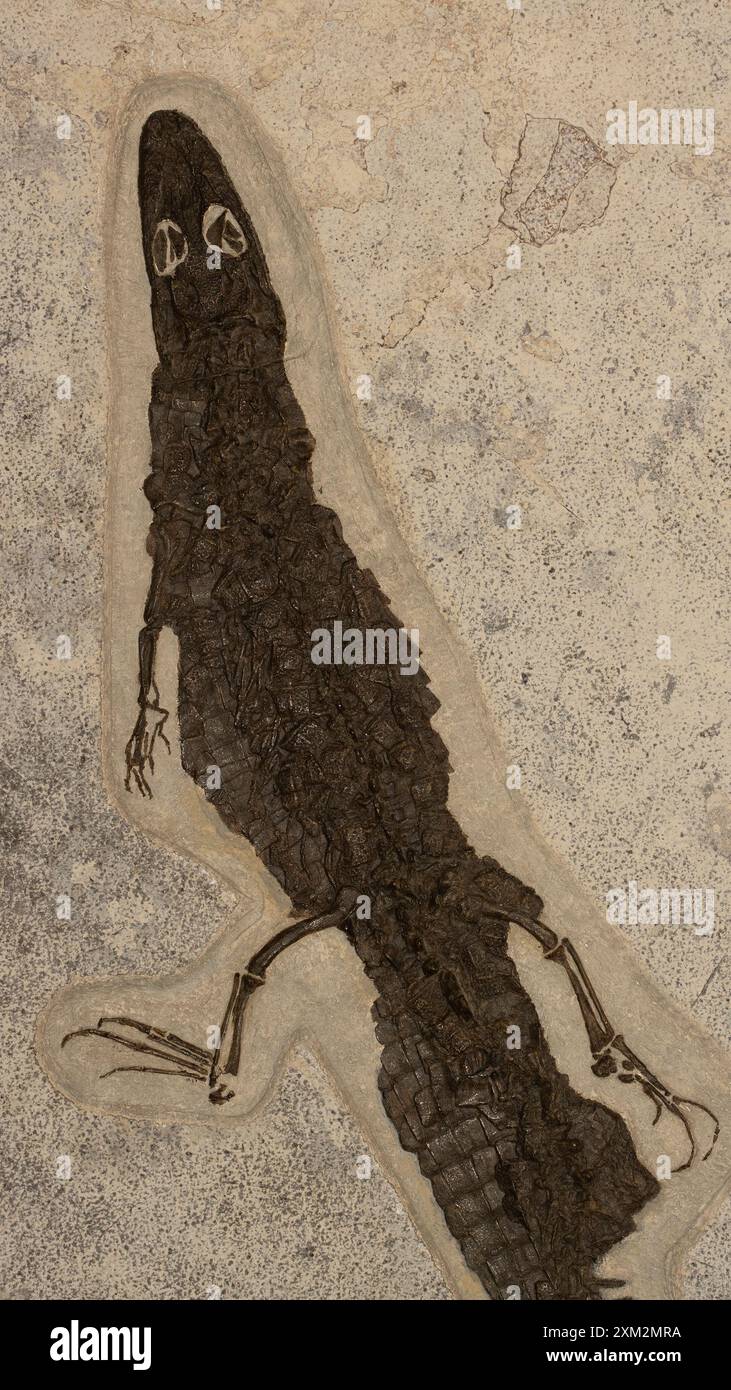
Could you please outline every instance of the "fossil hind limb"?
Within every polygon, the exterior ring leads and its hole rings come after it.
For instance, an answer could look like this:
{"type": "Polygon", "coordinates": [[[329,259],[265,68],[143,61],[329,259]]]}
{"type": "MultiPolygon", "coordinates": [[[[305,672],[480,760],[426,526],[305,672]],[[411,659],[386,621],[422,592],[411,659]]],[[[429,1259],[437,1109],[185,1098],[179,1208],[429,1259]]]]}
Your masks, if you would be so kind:
{"type": "Polygon", "coordinates": [[[675,1094],[657,1078],[632,1050],[610,1022],[579,956],[570,940],[560,937],[549,927],[535,918],[490,906],[489,916],[513,923],[521,927],[543,946],[544,958],[561,964],[569,978],[580,1008],[594,1060],[592,1071],[602,1079],[616,1074],[618,1081],[628,1084],[636,1082],[656,1107],[653,1125],[657,1123],[663,1108],[680,1120],[690,1143],[690,1152],[685,1162],[672,1171],[679,1172],[691,1167],[696,1154],[696,1141],[690,1122],[680,1107],[688,1107],[700,1110],[714,1122],[713,1138],[703,1160],[709,1157],[714,1148],[720,1133],[720,1123],[716,1115],[705,1105],[675,1094]]]}
{"type": "MultiPolygon", "coordinates": [[[[344,930],[353,911],[356,895],[348,889],[340,894],[331,912],[287,925],[264,944],[234,978],[221,1025],[219,1042],[213,1053],[170,1032],[126,1016],[101,1017],[97,1026],[75,1030],[63,1037],[62,1046],[74,1037],[99,1037],[170,1064],[171,1069],[147,1065],[117,1066],[101,1074],[105,1077],[122,1072],[142,1072],[168,1075],[208,1083],[210,1103],[221,1105],[234,1097],[233,1083],[239,1070],[244,1017],[251,995],[265,983],[267,970],[282,952],[303,938],[333,926],[344,930]],[[143,1034],[143,1042],[110,1029],[109,1024],[143,1034]]],[[[703,1159],[710,1157],[721,1130],[717,1116],[705,1105],[675,1094],[642,1062],[610,1022],[574,945],[537,919],[490,905],[487,915],[523,927],[543,948],[544,958],[558,962],[567,973],[579,1005],[594,1060],[592,1071],[602,1079],[614,1075],[624,1084],[637,1083],[656,1107],[653,1125],[657,1123],[664,1108],[681,1122],[690,1143],[689,1156],[674,1172],[690,1168],[698,1151],[693,1130],[681,1107],[699,1109],[715,1123],[712,1139],[703,1159]]]]}
{"type": "Polygon", "coordinates": [[[285,949],[307,936],[331,927],[345,928],[355,905],[356,893],[344,889],[330,912],[289,924],[267,941],[250,959],[245,969],[235,974],[220,1030],[220,1040],[213,1053],[168,1031],[124,1015],[101,1017],[96,1026],[73,1030],[63,1037],[61,1047],[77,1037],[98,1037],[115,1043],[137,1053],[165,1061],[169,1067],[140,1064],[114,1067],[102,1073],[102,1078],[123,1072],[139,1072],[179,1077],[209,1084],[209,1101],[222,1105],[236,1094],[231,1084],[237,1076],[240,1063],[243,1021],[248,1002],[254,991],[265,983],[267,969],[285,949]],[[115,1029],[121,1028],[143,1035],[144,1042],[115,1029]]]}

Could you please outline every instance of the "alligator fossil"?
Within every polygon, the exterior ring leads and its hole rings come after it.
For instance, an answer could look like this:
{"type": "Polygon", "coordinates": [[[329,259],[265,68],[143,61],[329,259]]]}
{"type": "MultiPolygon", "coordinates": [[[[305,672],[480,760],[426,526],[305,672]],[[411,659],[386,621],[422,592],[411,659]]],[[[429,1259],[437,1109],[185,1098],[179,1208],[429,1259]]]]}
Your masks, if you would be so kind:
{"type": "Polygon", "coordinates": [[[510,922],[524,928],[569,976],[588,1035],[596,1075],[639,1085],[649,1098],[681,1121],[689,1141],[688,1167],[697,1151],[686,1108],[696,1106],[716,1123],[710,1110],[669,1091],[614,1030],[572,944],[541,921],[541,898],[494,861],[477,855],[448,808],[448,751],[430,722],[438,706],[425,673],[393,664],[318,664],[311,659],[312,633],[341,626],[376,632],[400,627],[373,574],[360,568],[334,512],[317,502],[309,470],[314,443],[285,372],[286,323],[254,228],[216,152],[193,121],[174,111],[157,111],[143,127],[138,195],[159,363],[153,374],[150,420],[153,464],[143,487],[154,513],[147,545],[154,565],[139,643],[139,716],[126,750],[126,786],[149,797],[157,750],[169,743],[154,674],[156,639],[166,625],[179,643],[179,713],[182,761],[231,831],[245,836],[290,898],[295,918],[235,974],[214,1052],[139,1019],[104,1018],[63,1038],[98,1037],[138,1055],[108,1071],[154,1072],[204,1085],[213,1104],[224,1105],[235,1093],[247,1003],[280,953],[313,932],[334,927],[346,932],[379,994],[373,1011],[382,1052],[382,1101],[405,1149],[415,1154],[465,1258],[492,1298],[600,1299],[607,1283],[594,1273],[597,1260],[633,1229],[633,1217],[659,1188],[638,1160],[625,1124],[611,1109],[575,1093],[554,1064],[535,1010],[506,949],[510,922]]]}

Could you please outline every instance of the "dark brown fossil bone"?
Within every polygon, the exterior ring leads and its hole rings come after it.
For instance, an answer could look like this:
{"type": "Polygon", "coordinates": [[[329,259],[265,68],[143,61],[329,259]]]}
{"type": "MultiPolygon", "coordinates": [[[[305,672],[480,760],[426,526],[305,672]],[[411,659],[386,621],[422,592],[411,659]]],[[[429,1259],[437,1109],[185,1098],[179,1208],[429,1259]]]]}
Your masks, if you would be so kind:
{"type": "Polygon", "coordinates": [[[232,983],[215,1054],[134,1018],[112,1018],[68,1036],[97,1036],[168,1066],[140,1062],[110,1070],[161,1073],[207,1085],[211,1102],[223,1105],[235,1092],[246,1006],[279,953],[312,932],[336,926],[346,932],[378,990],[376,1031],[383,1048],[379,1086],[403,1147],[414,1153],[468,1262],[493,1298],[599,1298],[606,1283],[594,1275],[595,1261],[633,1229],[633,1215],[657,1192],[657,1181],[639,1164],[624,1122],[607,1107],[577,1095],[558,1071],[505,945],[510,921],[526,929],[569,975],[588,1034],[596,1075],[638,1083],[655,1104],[681,1119],[696,1154],[684,1100],[670,1093],[614,1031],[573,947],[540,921],[541,898],[489,858],[478,857],[447,808],[448,754],[431,721],[438,704],[421,667],[412,675],[391,664],[314,664],[311,638],[316,629],[398,630],[399,625],[373,575],[359,567],[333,511],[317,503],[309,470],[314,443],[284,371],[285,322],[254,227],[214,149],[189,117],[163,110],[148,119],[141,139],[139,196],[159,363],[153,376],[150,422],[153,466],[144,487],[155,516],[147,540],[154,567],[140,640],[139,717],[126,751],[127,786],[149,796],[157,740],[169,746],[154,674],[155,645],[163,625],[178,635],[181,759],[230,829],[250,840],[301,916],[258,951],[232,983]],[[518,1025],[522,1046],[508,1050],[508,1030],[518,1025]]]}

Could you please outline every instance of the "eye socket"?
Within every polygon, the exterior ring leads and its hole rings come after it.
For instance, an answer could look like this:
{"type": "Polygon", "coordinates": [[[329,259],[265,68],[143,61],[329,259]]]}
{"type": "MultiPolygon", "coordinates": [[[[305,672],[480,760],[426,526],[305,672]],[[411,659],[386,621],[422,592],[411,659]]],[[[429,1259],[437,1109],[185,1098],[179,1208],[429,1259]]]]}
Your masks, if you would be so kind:
{"type": "Polygon", "coordinates": [[[170,219],[163,219],[158,223],[153,236],[151,248],[151,255],[156,274],[161,277],[173,276],[178,266],[184,262],[188,254],[188,243],[180,227],[170,219]]]}
{"type": "Polygon", "coordinates": [[[243,231],[238,221],[231,211],[223,205],[211,204],[205,211],[202,222],[202,232],[204,240],[208,246],[219,250],[222,254],[234,257],[240,257],[247,249],[247,242],[243,231]]]}

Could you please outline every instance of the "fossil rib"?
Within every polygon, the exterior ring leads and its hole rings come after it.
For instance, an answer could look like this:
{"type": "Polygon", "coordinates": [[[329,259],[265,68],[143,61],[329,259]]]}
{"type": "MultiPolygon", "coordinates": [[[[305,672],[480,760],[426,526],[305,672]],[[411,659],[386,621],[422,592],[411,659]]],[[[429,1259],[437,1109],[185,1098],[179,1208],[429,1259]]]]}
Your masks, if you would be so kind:
{"type": "MultiPolygon", "coordinates": [[[[576,1095],[556,1067],[505,944],[510,921],[524,928],[568,974],[587,1030],[596,1075],[639,1084],[649,1099],[681,1120],[696,1155],[685,1100],[673,1094],[648,1070],[610,1023],[574,948],[542,922],[538,894],[473,849],[447,807],[449,756],[431,721],[438,704],[420,667],[410,674],[397,664],[315,664],[311,639],[317,630],[397,631],[400,627],[372,573],[359,567],[334,513],[316,501],[309,468],[314,443],[284,371],[285,322],[254,227],[214,149],[189,117],[162,110],[148,119],[141,139],[139,196],[159,363],[153,376],[150,418],[153,466],[143,487],[155,515],[147,542],[154,568],[140,636],[139,716],[126,750],[127,786],[147,795],[167,717],[154,682],[155,646],[162,626],[172,628],[179,641],[179,709],[182,761],[230,829],[247,837],[288,895],[297,916],[234,976],[215,1054],[149,1024],[128,1018],[107,1019],[70,1035],[105,1039],[169,1064],[171,1075],[201,1082],[220,1106],[235,1093],[248,1000],[280,953],[315,931],[344,929],[378,990],[375,1031],[383,1047],[379,1087],[403,1148],[414,1153],[468,1262],[493,1298],[600,1298],[606,1285],[592,1273],[597,1259],[633,1229],[633,1215],[657,1192],[657,1181],[639,1164],[624,1122],[607,1107],[576,1095]]],[[[113,1070],[167,1072],[147,1063],[113,1070]]]]}

